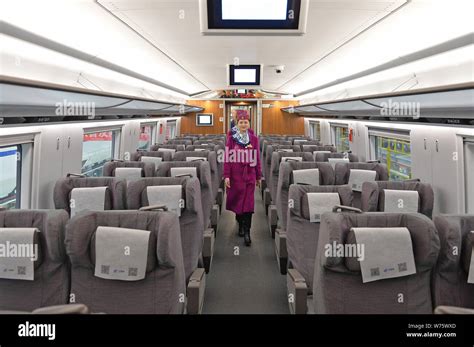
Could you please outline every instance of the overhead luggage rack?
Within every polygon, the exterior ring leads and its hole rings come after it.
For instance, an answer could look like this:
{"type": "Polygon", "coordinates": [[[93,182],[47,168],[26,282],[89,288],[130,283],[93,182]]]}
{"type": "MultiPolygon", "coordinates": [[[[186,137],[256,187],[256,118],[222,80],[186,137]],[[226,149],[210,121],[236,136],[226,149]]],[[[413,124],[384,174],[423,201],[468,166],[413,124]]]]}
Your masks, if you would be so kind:
{"type": "Polygon", "coordinates": [[[119,118],[123,117],[146,116],[166,116],[184,114],[191,112],[202,112],[203,108],[196,106],[165,101],[146,99],[141,99],[131,96],[127,96],[56,85],[27,83],[19,81],[0,80],[0,116],[5,117],[50,117],[49,121],[68,120],[76,120],[78,116],[87,119],[100,119],[112,116],[119,118]]]}
{"type": "Polygon", "coordinates": [[[446,121],[450,119],[456,119],[465,120],[472,119],[472,114],[474,110],[474,87],[470,84],[462,86],[458,89],[434,91],[413,91],[410,93],[397,93],[362,97],[346,99],[332,102],[324,102],[295,106],[285,107],[280,110],[290,113],[295,113],[304,116],[359,117],[395,120],[442,119],[446,121]]]}

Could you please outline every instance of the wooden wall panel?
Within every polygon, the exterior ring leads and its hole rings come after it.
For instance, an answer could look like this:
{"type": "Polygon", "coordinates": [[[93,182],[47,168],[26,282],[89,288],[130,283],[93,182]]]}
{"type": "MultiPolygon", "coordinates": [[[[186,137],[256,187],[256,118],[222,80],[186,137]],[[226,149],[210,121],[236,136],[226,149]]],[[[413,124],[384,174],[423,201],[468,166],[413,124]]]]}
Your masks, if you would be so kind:
{"type": "Polygon", "coordinates": [[[285,100],[280,101],[263,101],[263,104],[272,104],[272,108],[262,108],[262,134],[277,134],[300,135],[304,134],[304,117],[299,116],[296,114],[291,114],[280,110],[281,108],[299,104],[297,101],[285,100]]]}
{"type": "Polygon", "coordinates": [[[203,107],[205,109],[201,113],[213,113],[213,126],[196,126],[196,113],[191,113],[187,114],[181,118],[181,128],[180,130],[181,134],[223,134],[223,122],[219,119],[224,117],[224,108],[220,108],[219,105],[224,103],[223,101],[217,100],[188,100],[187,104],[197,106],[203,107]]]}

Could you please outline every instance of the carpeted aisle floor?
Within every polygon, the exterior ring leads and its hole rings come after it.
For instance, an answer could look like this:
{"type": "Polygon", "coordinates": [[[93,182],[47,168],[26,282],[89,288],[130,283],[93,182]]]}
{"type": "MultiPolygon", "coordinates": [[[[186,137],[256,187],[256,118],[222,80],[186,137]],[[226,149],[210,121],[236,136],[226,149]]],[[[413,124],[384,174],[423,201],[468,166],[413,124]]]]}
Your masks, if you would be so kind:
{"type": "Polygon", "coordinates": [[[219,223],[213,261],[210,273],[207,276],[207,280],[203,314],[231,314],[235,313],[244,314],[288,314],[289,312],[286,296],[286,277],[280,274],[274,250],[274,241],[271,237],[260,192],[256,188],[255,197],[255,212],[253,216],[251,236],[252,242],[251,247],[246,247],[242,238],[237,235],[237,224],[234,213],[225,210],[225,203],[219,223]],[[237,246],[239,255],[234,255],[237,246]]]}

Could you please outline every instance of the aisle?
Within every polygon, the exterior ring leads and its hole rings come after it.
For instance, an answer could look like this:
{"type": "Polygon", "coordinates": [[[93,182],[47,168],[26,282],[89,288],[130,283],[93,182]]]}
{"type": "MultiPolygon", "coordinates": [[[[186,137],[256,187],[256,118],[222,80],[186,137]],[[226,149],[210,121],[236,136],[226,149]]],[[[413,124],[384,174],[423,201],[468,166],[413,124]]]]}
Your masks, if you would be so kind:
{"type": "Polygon", "coordinates": [[[279,274],[274,248],[274,241],[269,233],[262,198],[257,188],[255,194],[255,211],[252,222],[252,247],[245,247],[242,238],[237,235],[237,224],[234,213],[225,210],[225,204],[219,224],[212,267],[207,279],[203,314],[216,313],[243,313],[288,314],[289,310],[286,300],[286,276],[279,274]],[[234,247],[238,247],[239,255],[234,255],[234,247]]]}

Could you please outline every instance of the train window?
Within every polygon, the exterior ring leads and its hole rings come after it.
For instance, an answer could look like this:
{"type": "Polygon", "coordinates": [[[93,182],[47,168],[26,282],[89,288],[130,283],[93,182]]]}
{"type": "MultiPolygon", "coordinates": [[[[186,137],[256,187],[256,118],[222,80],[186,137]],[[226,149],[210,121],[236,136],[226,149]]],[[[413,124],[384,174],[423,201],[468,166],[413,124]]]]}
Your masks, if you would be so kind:
{"type": "Polygon", "coordinates": [[[409,138],[401,136],[400,137],[396,137],[377,135],[370,135],[370,140],[372,151],[371,155],[373,159],[377,160],[387,165],[387,169],[389,173],[389,180],[398,181],[412,178],[411,167],[411,147],[409,138]]]}
{"type": "Polygon", "coordinates": [[[312,122],[314,123],[310,123],[310,132],[312,132],[311,137],[312,139],[317,140],[319,141],[321,137],[320,134],[320,123],[318,122],[312,122]]]}
{"type": "Polygon", "coordinates": [[[333,137],[337,152],[347,152],[350,150],[349,141],[349,131],[347,126],[333,126],[335,125],[331,126],[332,130],[333,137]]]}
{"type": "Polygon", "coordinates": [[[154,139],[154,130],[155,126],[152,124],[144,124],[146,125],[141,125],[140,132],[139,142],[139,146],[138,149],[143,150],[149,150],[152,143],[153,143],[154,139]]]}
{"type": "Polygon", "coordinates": [[[166,134],[167,139],[172,139],[176,137],[176,121],[174,120],[170,121],[167,121],[166,134]]]}
{"type": "Polygon", "coordinates": [[[12,145],[10,146],[6,146],[0,147],[0,206],[9,209],[16,208],[20,208],[21,186],[21,172],[22,162],[21,158],[22,149],[22,145],[12,145]]]}
{"type": "Polygon", "coordinates": [[[81,172],[85,175],[90,177],[95,176],[102,176],[102,168],[105,163],[118,155],[120,131],[118,130],[108,130],[110,131],[90,132],[84,133],[83,138],[82,168],[81,172]]]}

